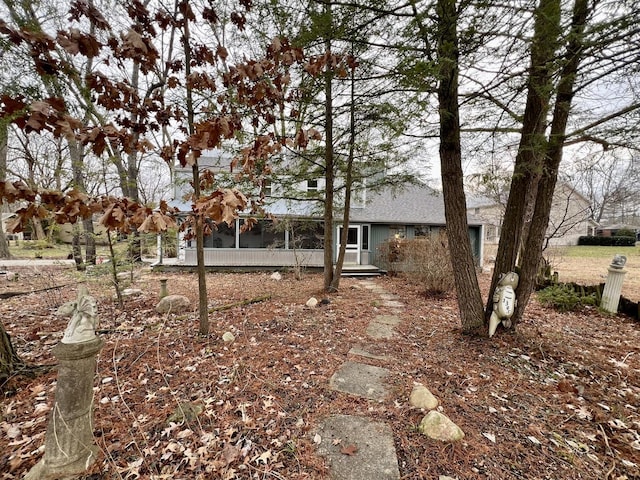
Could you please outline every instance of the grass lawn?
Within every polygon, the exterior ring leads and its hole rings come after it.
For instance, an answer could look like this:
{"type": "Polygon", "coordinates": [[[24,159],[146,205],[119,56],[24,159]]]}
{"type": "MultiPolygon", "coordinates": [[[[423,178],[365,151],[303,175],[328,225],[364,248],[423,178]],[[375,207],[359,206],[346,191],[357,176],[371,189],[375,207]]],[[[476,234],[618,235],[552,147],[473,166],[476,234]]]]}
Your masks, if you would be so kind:
{"type": "Polygon", "coordinates": [[[617,254],[621,254],[627,256],[627,258],[640,255],[640,243],[633,247],[607,246],[578,246],[560,247],[561,249],[565,249],[564,254],[570,257],[593,258],[601,258],[605,257],[610,258],[617,254]]]}
{"type": "MultiPolygon", "coordinates": [[[[40,241],[20,241],[16,246],[16,242],[10,241],[10,251],[13,258],[22,259],[32,259],[36,258],[55,259],[67,259],[72,252],[72,247],[70,244],[58,243],[48,243],[40,241]]],[[[110,257],[109,250],[107,245],[96,245],[97,256],[110,257]]],[[[127,244],[126,242],[120,242],[115,245],[116,254],[120,254],[125,255],[127,244]]],[[[85,249],[83,244],[82,248],[83,254],[85,249]]]]}

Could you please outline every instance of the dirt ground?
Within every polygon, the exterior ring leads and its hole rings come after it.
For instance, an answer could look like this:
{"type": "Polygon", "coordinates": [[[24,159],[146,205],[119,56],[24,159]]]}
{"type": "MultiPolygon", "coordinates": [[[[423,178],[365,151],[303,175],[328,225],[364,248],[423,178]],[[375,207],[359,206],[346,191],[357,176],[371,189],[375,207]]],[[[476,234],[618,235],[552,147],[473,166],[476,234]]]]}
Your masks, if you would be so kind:
{"type": "MultiPolygon", "coordinates": [[[[566,315],[543,307],[533,300],[516,334],[499,334],[491,340],[461,335],[455,297],[428,298],[418,286],[401,277],[379,277],[374,280],[405,303],[398,337],[372,345],[374,352],[394,359],[378,363],[391,371],[388,400],[380,402],[351,397],[328,389],[330,376],[350,357],[349,350],[356,344],[372,344],[364,332],[371,318],[388,312],[374,292],[361,287],[361,280],[344,278],[338,293],[325,297],[321,292],[322,275],[308,274],[298,281],[290,273],[278,282],[265,273],[208,275],[209,305],[211,309],[269,295],[269,299],[211,313],[211,335],[198,337],[195,313],[165,316],[155,313],[160,278],[168,278],[169,292],[188,296],[196,304],[196,277],[191,274],[141,272],[134,285],[144,293],[126,301],[125,310],[118,309],[105,277],[79,277],[67,271],[23,270],[17,283],[0,281],[0,292],[87,281],[90,292],[98,298],[104,348],[99,357],[95,393],[95,439],[102,455],[84,479],[327,479],[329,474],[323,459],[316,455],[312,430],[327,414],[357,414],[388,423],[393,430],[402,479],[438,479],[441,474],[461,479],[640,479],[640,324],[629,319],[602,315],[595,307],[566,315]],[[426,439],[416,428],[425,413],[409,406],[408,397],[415,381],[424,383],[440,400],[442,409],[467,434],[462,442],[450,445],[426,439]],[[168,418],[186,401],[202,412],[195,420],[175,423],[168,418]],[[311,295],[329,300],[312,310],[304,305],[311,295]],[[236,335],[233,343],[223,343],[220,336],[228,331],[236,335]]],[[[46,425],[55,389],[55,372],[34,379],[12,378],[0,403],[0,480],[21,478],[41,456],[46,425]]],[[[51,350],[61,337],[67,321],[53,315],[57,306],[75,297],[75,288],[67,287],[0,301],[1,318],[23,360],[37,364],[54,364],[51,350]]],[[[490,277],[483,273],[479,278],[485,291],[490,277]]]]}

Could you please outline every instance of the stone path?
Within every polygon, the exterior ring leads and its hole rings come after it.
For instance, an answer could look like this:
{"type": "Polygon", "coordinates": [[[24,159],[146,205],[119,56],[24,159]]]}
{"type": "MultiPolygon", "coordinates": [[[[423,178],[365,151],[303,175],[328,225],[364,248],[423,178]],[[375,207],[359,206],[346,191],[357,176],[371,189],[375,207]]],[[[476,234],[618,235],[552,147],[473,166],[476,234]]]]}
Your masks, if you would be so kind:
{"type": "MultiPolygon", "coordinates": [[[[392,432],[387,424],[364,417],[347,415],[335,415],[327,418],[320,424],[315,436],[319,454],[327,458],[332,480],[399,480],[400,476],[392,432]]],[[[343,393],[382,402],[386,399],[388,392],[384,382],[390,371],[385,368],[368,364],[367,360],[389,361],[394,360],[387,356],[370,353],[371,346],[354,345],[349,352],[353,356],[361,357],[362,361],[346,361],[331,378],[329,384],[330,388],[343,393]]],[[[394,313],[389,315],[379,315],[372,320],[366,330],[366,334],[374,343],[393,338],[396,334],[394,329],[400,322],[399,314],[404,304],[375,283],[375,281],[362,281],[361,285],[379,295],[383,306],[389,308],[394,313]]]]}

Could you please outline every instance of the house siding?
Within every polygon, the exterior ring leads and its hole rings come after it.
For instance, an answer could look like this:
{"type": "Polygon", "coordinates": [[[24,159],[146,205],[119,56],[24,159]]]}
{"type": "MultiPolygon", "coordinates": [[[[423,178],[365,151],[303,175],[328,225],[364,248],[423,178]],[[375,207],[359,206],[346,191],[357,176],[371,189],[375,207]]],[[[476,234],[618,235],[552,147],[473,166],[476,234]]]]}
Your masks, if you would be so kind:
{"type": "MultiPolygon", "coordinates": [[[[204,253],[205,259],[205,265],[221,268],[261,267],[266,268],[271,267],[275,268],[300,266],[309,267],[322,267],[324,254],[322,250],[292,250],[270,249],[246,249],[205,249],[204,253]]],[[[197,265],[196,252],[195,248],[189,248],[185,250],[184,266],[193,266],[197,265]]]]}

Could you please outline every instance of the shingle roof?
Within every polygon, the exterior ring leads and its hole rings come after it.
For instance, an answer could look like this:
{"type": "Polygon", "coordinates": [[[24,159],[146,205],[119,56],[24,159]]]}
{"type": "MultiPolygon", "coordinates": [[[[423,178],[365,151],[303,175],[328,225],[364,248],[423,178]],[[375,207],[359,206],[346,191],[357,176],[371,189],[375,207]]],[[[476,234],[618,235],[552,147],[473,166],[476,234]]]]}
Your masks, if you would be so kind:
{"type": "MultiPolygon", "coordinates": [[[[425,185],[410,185],[396,192],[387,191],[373,194],[368,192],[366,206],[359,208],[352,207],[350,217],[352,222],[403,224],[419,224],[442,225],[446,224],[444,205],[444,200],[442,194],[425,185]]],[[[483,221],[472,215],[466,215],[470,225],[481,225],[483,221]]]]}

